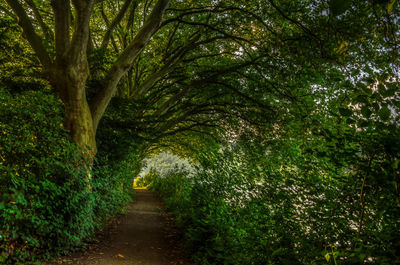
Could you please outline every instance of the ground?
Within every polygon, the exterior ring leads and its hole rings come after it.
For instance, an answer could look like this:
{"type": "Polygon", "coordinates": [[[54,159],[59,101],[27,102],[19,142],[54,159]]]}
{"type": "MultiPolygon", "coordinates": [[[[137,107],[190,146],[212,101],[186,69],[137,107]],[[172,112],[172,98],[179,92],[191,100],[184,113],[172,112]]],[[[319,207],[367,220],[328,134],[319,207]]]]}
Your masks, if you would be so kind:
{"type": "Polygon", "coordinates": [[[170,215],[165,213],[162,202],[153,192],[143,189],[137,189],[134,202],[129,205],[126,214],[122,215],[99,235],[100,241],[90,246],[89,250],[83,253],[77,253],[46,264],[117,265],[156,265],[179,264],[194,264],[184,255],[182,245],[179,234],[173,224],[173,220],[170,215]]]}

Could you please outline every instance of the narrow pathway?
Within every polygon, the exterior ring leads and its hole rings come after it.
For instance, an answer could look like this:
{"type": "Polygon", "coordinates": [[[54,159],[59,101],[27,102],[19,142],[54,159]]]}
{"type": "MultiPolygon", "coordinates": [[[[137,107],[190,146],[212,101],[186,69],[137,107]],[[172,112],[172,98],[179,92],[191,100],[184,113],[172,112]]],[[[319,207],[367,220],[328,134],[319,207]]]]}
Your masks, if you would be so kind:
{"type": "Polygon", "coordinates": [[[162,213],[162,204],[158,197],[152,192],[147,190],[137,189],[135,199],[129,206],[127,214],[122,216],[118,223],[111,228],[100,242],[92,246],[88,252],[74,255],[67,258],[62,258],[59,262],[51,264],[115,265],[134,265],[138,264],[143,265],[192,264],[183,254],[180,243],[176,235],[176,231],[173,226],[173,221],[167,215],[162,213]]]}

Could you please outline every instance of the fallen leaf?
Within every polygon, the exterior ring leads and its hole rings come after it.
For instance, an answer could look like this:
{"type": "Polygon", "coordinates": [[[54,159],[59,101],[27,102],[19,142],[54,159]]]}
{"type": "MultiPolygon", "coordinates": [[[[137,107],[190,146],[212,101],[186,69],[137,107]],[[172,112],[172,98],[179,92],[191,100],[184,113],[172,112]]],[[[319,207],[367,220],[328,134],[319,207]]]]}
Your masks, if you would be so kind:
{"type": "Polygon", "coordinates": [[[122,258],[123,258],[125,257],[121,254],[117,254],[117,257],[122,258]]]}

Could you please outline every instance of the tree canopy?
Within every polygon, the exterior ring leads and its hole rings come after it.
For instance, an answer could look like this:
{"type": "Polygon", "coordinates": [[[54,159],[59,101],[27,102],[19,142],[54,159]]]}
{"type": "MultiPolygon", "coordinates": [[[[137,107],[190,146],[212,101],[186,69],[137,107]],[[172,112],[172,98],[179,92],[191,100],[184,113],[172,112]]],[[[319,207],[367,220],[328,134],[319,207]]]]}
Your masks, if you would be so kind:
{"type": "MultiPolygon", "coordinates": [[[[339,1],[171,1],[75,1],[55,1],[47,2],[7,0],[1,9],[4,16],[16,18],[37,59],[32,58],[32,64],[41,65],[42,77],[48,80],[63,101],[66,109],[66,128],[70,130],[73,141],[96,148],[93,137],[111,98],[115,99],[115,107],[125,114],[113,119],[113,124],[151,142],[179,133],[210,133],[214,135],[221,131],[238,136],[243,129],[253,133],[267,124],[273,124],[278,120],[308,116],[313,109],[318,87],[327,92],[317,100],[327,101],[333,97],[345,97],[340,114],[350,114],[349,104],[357,105],[369,88],[379,82],[388,97],[393,96],[394,89],[389,88],[397,77],[397,7],[393,1],[356,1],[350,4],[339,1]],[[91,112],[81,110],[86,103],[91,112]]],[[[375,108],[382,118],[389,119],[389,108],[387,104],[375,108]]],[[[364,105],[362,113],[367,114],[373,111],[364,105]]]]}
{"type": "MultiPolygon", "coordinates": [[[[251,262],[236,251],[237,258],[224,260],[220,254],[221,231],[230,228],[232,248],[241,249],[240,236],[251,238],[253,232],[268,234],[272,246],[266,246],[264,238],[253,240],[268,251],[268,258],[254,254],[254,258],[270,264],[294,264],[324,261],[321,250],[331,265],[336,255],[346,264],[373,263],[390,264],[398,259],[399,198],[400,125],[399,58],[400,8],[397,0],[344,1],[340,0],[112,0],[6,0],[0,2],[0,80],[1,108],[0,132],[7,136],[0,140],[0,169],[4,174],[4,203],[0,201],[0,209],[6,208],[8,249],[24,249],[25,240],[33,253],[49,237],[61,250],[69,240],[69,231],[58,227],[59,235],[55,236],[44,223],[50,221],[43,216],[52,209],[51,220],[69,220],[73,228],[81,216],[87,216],[88,223],[75,233],[69,247],[77,246],[100,225],[94,221],[99,216],[110,216],[127,201],[122,192],[130,189],[129,176],[140,172],[140,161],[147,156],[168,150],[181,156],[190,157],[200,169],[193,179],[184,177],[182,172],[164,180],[151,173],[157,191],[179,198],[171,204],[191,229],[188,233],[193,242],[215,244],[217,252],[199,252],[197,256],[220,263],[251,262]],[[231,203],[239,187],[251,190],[260,195],[247,204],[231,203]],[[201,218],[214,221],[218,229],[209,234],[196,233],[209,224],[195,221],[201,218]],[[41,228],[26,240],[14,231],[31,231],[30,227],[41,228]],[[14,212],[28,207],[34,216],[41,216],[41,221],[14,212]],[[68,200],[68,210],[52,204],[55,197],[68,200]],[[261,222],[244,222],[240,215],[249,217],[253,209],[261,222]],[[41,189],[54,191],[54,198],[42,197],[41,189]],[[222,215],[242,222],[242,228],[233,225],[222,215]],[[265,230],[264,221],[277,229],[265,230]],[[75,145],[82,154],[72,156],[75,145]],[[48,208],[37,202],[42,200],[53,206],[48,208]],[[310,253],[302,258],[299,253],[309,249],[310,253]],[[84,204],[77,203],[82,201],[85,196],[91,198],[84,204]],[[30,225],[21,225],[26,217],[30,225]],[[217,224],[221,218],[227,222],[217,224]]],[[[245,247],[250,252],[259,246],[245,247]]]]}

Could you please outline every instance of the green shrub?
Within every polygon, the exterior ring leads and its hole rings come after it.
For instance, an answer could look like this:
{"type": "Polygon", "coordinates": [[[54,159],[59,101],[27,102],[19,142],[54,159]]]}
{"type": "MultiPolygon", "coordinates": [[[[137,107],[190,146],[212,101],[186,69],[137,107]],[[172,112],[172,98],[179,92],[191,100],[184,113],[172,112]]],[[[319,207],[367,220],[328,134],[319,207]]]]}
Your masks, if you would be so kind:
{"type": "Polygon", "coordinates": [[[62,106],[53,96],[40,92],[28,92],[14,97],[1,90],[0,97],[0,132],[2,136],[0,140],[0,164],[1,200],[0,204],[1,214],[0,223],[1,237],[1,261],[10,263],[20,261],[30,260],[38,255],[46,255],[52,251],[59,252],[70,249],[80,244],[83,238],[93,233],[93,216],[92,212],[94,199],[89,187],[86,166],[83,162],[84,158],[68,140],[67,134],[62,125],[62,106]]]}
{"type": "Polygon", "coordinates": [[[317,160],[306,168],[298,167],[310,159],[299,153],[293,142],[286,159],[286,166],[276,167],[275,161],[260,158],[258,167],[251,166],[246,161],[247,157],[236,150],[226,151],[224,155],[209,155],[207,168],[200,169],[193,177],[188,177],[183,173],[171,173],[164,177],[156,176],[150,186],[163,197],[167,205],[176,216],[177,223],[185,232],[186,246],[198,264],[335,264],[368,264],[395,264],[399,261],[398,248],[398,233],[400,210],[395,204],[395,192],[392,186],[375,182],[379,171],[382,178],[387,170],[380,159],[369,170],[375,171],[369,175],[368,195],[364,215],[361,214],[357,185],[360,177],[348,170],[341,171],[335,168],[330,171],[323,171],[325,165],[317,160]],[[376,190],[386,190],[386,194],[373,195],[376,190]],[[360,232],[359,228],[360,220],[365,224],[360,232]],[[295,160],[298,166],[291,163],[295,160]],[[295,159],[291,161],[292,154],[295,159]]]}
{"type": "Polygon", "coordinates": [[[107,221],[107,219],[124,210],[127,203],[131,201],[133,194],[132,184],[133,180],[132,173],[132,163],[127,161],[120,161],[116,164],[114,160],[114,167],[110,166],[111,162],[104,158],[99,161],[94,169],[93,186],[93,193],[95,197],[94,208],[94,216],[96,216],[98,224],[100,225],[107,221]]]}
{"type": "Polygon", "coordinates": [[[139,176],[135,179],[134,183],[134,187],[146,187],[150,184],[151,184],[154,178],[157,174],[157,172],[153,170],[151,170],[144,176],[139,176]]]}
{"type": "Polygon", "coordinates": [[[109,162],[104,158],[99,158],[94,165],[90,178],[87,160],[68,139],[67,131],[63,127],[63,109],[60,101],[53,96],[42,92],[27,92],[13,96],[5,91],[0,91],[0,256],[0,263],[11,264],[32,262],[60,254],[64,254],[81,246],[106,222],[109,217],[120,211],[130,199],[129,190],[131,186],[131,165],[127,162],[119,162],[112,167],[105,165],[109,162]]]}

